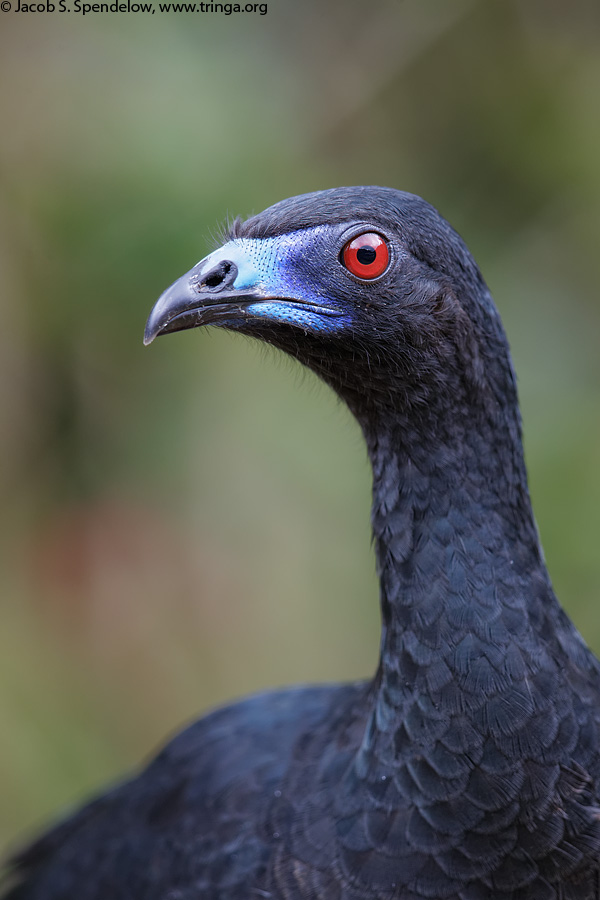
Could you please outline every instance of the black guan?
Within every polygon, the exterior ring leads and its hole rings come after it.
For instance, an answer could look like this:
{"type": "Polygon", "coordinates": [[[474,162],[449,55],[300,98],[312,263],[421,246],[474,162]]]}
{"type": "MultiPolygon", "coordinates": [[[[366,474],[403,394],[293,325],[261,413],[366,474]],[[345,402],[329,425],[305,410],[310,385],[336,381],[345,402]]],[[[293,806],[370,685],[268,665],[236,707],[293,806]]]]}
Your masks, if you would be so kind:
{"type": "Polygon", "coordinates": [[[588,900],[600,898],[600,671],[598,663],[558,603],[546,569],[528,493],[515,379],[503,327],[484,280],[462,239],[433,208],[417,196],[387,188],[352,186],[289,198],[230,228],[225,243],[164,292],[147,321],[145,342],[165,333],[211,324],[254,336],[283,350],[313,370],[345,401],[362,428],[373,470],[372,525],[380,585],[382,632],[379,666],[372,680],[361,683],[294,688],[262,694],[213,712],[184,730],[139,774],[91,802],[16,856],[8,866],[5,900],[492,900],[588,900]]]}

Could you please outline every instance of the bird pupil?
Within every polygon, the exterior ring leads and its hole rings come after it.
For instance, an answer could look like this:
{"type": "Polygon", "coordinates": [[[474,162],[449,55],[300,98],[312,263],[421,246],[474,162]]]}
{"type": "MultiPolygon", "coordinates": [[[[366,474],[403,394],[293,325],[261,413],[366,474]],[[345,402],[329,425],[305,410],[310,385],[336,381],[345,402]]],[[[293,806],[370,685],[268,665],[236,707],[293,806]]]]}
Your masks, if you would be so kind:
{"type": "Polygon", "coordinates": [[[358,262],[363,265],[368,265],[372,264],[375,260],[377,254],[375,249],[371,247],[362,247],[357,250],[356,258],[358,262]]]}

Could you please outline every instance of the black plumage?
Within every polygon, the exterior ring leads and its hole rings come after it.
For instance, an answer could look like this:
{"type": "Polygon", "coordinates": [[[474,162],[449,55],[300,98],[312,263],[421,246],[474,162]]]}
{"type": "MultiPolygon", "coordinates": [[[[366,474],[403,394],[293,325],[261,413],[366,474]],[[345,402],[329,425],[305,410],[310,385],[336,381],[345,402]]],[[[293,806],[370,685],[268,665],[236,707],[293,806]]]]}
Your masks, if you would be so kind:
{"type": "Polygon", "coordinates": [[[381,587],[382,637],[379,667],[372,681],[349,685],[298,688],[261,695],[212,713],[176,737],[142,773],[98,799],[42,837],[13,861],[9,900],[249,900],[254,897],[287,900],[589,900],[600,897],[600,672],[598,664],[557,602],[546,571],[528,495],[515,381],[503,328],[481,274],[462,240],[436,211],[418,197],[388,188],[340,188],[289,199],[242,223],[235,222],[226,243],[166,291],[148,319],[146,341],[161,333],[212,323],[253,335],[286,351],[317,372],[347,403],[363,429],[373,470],[372,526],[381,587]],[[354,274],[344,250],[364,233],[379,235],[385,249],[355,251],[354,274]]]}

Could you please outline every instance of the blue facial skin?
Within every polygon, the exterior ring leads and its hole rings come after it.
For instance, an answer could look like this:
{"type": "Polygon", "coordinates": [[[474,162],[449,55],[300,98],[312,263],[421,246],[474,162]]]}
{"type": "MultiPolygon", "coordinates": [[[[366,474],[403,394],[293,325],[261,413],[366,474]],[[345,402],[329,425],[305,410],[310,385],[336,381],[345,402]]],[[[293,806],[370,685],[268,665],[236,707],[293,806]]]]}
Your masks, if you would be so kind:
{"type": "MultiPolygon", "coordinates": [[[[327,289],[324,274],[332,264],[341,268],[337,255],[337,244],[331,240],[331,230],[324,225],[279,236],[260,239],[240,238],[232,240],[203,260],[201,276],[223,260],[233,262],[239,271],[231,288],[242,293],[246,290],[266,298],[245,304],[246,315],[273,322],[284,323],[317,333],[337,333],[347,328],[352,323],[348,307],[343,307],[327,289]]],[[[220,322],[227,327],[235,326],[235,321],[220,322]]]]}

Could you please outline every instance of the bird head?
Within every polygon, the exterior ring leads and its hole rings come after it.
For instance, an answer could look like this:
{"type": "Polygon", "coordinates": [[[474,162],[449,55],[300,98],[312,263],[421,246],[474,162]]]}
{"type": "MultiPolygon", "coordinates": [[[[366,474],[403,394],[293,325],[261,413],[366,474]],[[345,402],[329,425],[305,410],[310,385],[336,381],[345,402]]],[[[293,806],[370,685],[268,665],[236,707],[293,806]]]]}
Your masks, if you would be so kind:
{"type": "Polygon", "coordinates": [[[354,187],[328,190],[286,199],[244,222],[235,221],[223,245],[207,256],[163,293],[149,316],[144,339],[147,344],[160,334],[211,324],[251,335],[276,346],[308,365],[338,392],[361,421],[379,413],[421,411],[422,417],[435,421],[443,411],[468,394],[467,406],[494,403],[513,383],[507,345],[499,318],[478,268],[462,240],[434,208],[415,195],[380,187],[354,187]]]}

